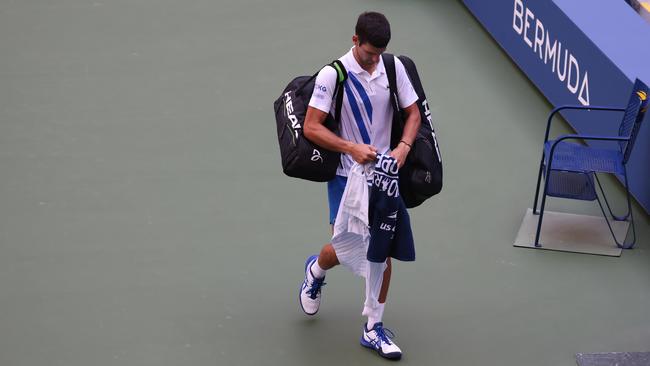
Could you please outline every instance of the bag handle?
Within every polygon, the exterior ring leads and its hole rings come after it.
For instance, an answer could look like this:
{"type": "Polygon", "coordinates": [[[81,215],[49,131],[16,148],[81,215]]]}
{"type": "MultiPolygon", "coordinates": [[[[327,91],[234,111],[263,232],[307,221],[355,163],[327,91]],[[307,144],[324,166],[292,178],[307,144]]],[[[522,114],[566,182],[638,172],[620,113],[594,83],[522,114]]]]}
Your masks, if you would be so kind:
{"type": "Polygon", "coordinates": [[[335,122],[339,125],[341,117],[341,112],[343,101],[343,95],[342,88],[348,76],[345,68],[341,61],[337,59],[333,61],[330,65],[337,71],[337,81],[334,93],[335,93],[336,97],[335,112],[335,122]]]}

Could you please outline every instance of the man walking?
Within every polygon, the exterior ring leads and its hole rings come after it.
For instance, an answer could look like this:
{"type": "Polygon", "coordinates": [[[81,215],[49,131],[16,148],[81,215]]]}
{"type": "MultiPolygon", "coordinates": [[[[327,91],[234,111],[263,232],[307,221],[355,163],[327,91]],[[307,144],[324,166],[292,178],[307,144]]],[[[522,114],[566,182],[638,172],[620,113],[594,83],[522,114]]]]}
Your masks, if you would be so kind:
{"type": "MultiPolygon", "coordinates": [[[[402,63],[395,57],[396,83],[399,105],[405,112],[406,120],[399,144],[390,150],[393,110],[388,79],[381,55],[389,43],[391,35],[389,22],[384,15],[376,12],[367,12],[359,15],[352,40],[353,48],[339,59],[348,72],[348,79],[340,90],[344,95],[340,121],[340,137],[322,125],[332,108],[337,77],[336,69],[328,66],[322,69],[316,79],[315,86],[304,123],[304,134],[311,141],[330,150],[341,152],[341,162],[335,178],[328,183],[328,196],[330,215],[330,225],[334,223],[350,171],[355,164],[366,164],[374,162],[379,155],[387,155],[395,160],[398,167],[402,167],[417,133],[420,123],[420,115],[416,103],[418,99],[402,63]]],[[[361,342],[363,346],[374,349],[383,357],[397,359],[401,357],[401,350],[392,340],[389,331],[383,327],[382,317],[391,275],[391,262],[389,256],[382,265],[378,280],[374,280],[374,286],[380,285],[379,298],[373,302],[367,299],[362,315],[367,316],[367,322],[363,327],[361,342]]],[[[340,263],[334,246],[329,242],[323,246],[319,254],[309,257],[305,265],[305,276],[300,293],[300,304],[305,314],[314,315],[319,309],[326,271],[340,263]]],[[[412,241],[409,248],[401,248],[414,253],[412,241]]],[[[367,276],[367,295],[369,285],[367,276]]]]}

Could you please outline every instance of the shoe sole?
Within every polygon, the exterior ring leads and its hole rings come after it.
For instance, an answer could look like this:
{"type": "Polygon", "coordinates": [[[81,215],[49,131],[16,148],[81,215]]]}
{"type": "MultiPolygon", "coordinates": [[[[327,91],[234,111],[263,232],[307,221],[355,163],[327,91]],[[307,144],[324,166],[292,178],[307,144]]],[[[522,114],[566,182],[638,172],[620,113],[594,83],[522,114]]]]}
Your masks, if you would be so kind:
{"type": "MultiPolygon", "coordinates": [[[[317,309],[314,313],[310,313],[305,310],[302,304],[301,297],[302,292],[304,288],[305,280],[304,282],[304,279],[299,288],[299,293],[298,298],[301,308],[305,314],[311,316],[315,315],[318,311],[320,309],[317,309]]],[[[318,258],[318,255],[313,255],[309,257],[305,263],[305,267],[304,272],[306,273],[308,266],[313,260],[318,258]]]]}
{"type": "Polygon", "coordinates": [[[382,357],[391,360],[397,360],[401,359],[402,355],[401,353],[394,353],[384,354],[380,349],[376,349],[371,343],[367,342],[363,336],[361,336],[360,341],[361,346],[372,350],[376,352],[382,357]]]}

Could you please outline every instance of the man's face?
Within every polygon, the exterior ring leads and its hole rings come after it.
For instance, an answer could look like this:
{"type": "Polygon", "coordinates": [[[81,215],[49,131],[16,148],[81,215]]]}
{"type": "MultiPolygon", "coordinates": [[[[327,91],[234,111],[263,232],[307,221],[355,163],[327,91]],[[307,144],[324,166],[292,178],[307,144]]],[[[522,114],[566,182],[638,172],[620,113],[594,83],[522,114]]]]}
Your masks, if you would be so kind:
{"type": "Polygon", "coordinates": [[[381,55],[387,48],[378,48],[374,46],[367,42],[359,45],[358,37],[354,36],[353,39],[357,55],[357,60],[362,68],[374,68],[379,62],[381,55]]]}

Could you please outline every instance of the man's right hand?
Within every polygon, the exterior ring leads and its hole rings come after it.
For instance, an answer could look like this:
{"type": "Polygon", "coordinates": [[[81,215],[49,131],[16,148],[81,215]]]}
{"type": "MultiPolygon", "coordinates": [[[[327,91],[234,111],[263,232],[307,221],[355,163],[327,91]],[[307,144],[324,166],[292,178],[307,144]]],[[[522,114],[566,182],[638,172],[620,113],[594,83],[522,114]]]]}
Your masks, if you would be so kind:
{"type": "Polygon", "coordinates": [[[363,164],[375,161],[377,157],[377,150],[374,146],[365,144],[354,144],[350,150],[349,154],[358,164],[363,164]]]}

